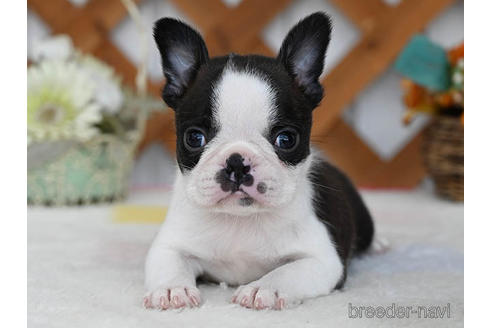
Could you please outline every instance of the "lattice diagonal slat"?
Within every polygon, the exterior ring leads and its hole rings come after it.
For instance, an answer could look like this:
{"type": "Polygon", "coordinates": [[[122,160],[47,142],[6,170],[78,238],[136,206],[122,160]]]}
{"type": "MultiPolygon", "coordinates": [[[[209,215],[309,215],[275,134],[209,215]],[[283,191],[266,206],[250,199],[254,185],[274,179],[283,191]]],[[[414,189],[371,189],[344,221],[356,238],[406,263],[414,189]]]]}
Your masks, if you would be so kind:
{"type": "MultiPolygon", "coordinates": [[[[421,29],[454,0],[402,0],[398,6],[388,7],[380,0],[330,0],[336,5],[359,27],[363,34],[359,42],[322,82],[327,98],[314,113],[313,140],[324,151],[360,185],[379,187],[411,187],[418,183],[424,174],[420,159],[419,147],[421,136],[417,136],[392,161],[384,162],[342,121],[340,115],[345,107],[371,82],[386,70],[410,37],[421,29]]],[[[274,17],[284,9],[293,0],[243,0],[236,8],[228,8],[219,0],[171,0],[178,7],[201,28],[212,56],[231,52],[273,55],[271,50],[265,45],[260,36],[262,31],[274,17]]],[[[54,33],[66,33],[72,37],[76,46],[99,57],[115,67],[128,83],[133,84],[136,70],[132,64],[110,40],[108,34],[127,14],[119,0],[92,0],[85,6],[78,9],[65,0],[28,0],[28,6],[50,25],[54,33]]],[[[160,140],[172,151],[175,147],[175,142],[172,113],[156,115],[149,120],[143,146],[151,141],[160,140]]],[[[149,83],[150,91],[157,95],[162,84],[149,83]]]]}

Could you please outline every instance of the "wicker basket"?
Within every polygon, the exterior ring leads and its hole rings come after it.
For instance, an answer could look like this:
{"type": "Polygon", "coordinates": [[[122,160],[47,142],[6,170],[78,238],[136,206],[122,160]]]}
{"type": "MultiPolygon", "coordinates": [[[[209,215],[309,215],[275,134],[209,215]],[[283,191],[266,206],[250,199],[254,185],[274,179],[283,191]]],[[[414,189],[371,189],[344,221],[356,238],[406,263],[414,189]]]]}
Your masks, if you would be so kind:
{"type": "Polygon", "coordinates": [[[464,197],[464,129],[462,123],[458,118],[450,117],[438,117],[429,125],[425,132],[423,146],[422,148],[424,161],[430,175],[435,183],[437,193],[449,199],[456,201],[463,201],[464,197]]]}

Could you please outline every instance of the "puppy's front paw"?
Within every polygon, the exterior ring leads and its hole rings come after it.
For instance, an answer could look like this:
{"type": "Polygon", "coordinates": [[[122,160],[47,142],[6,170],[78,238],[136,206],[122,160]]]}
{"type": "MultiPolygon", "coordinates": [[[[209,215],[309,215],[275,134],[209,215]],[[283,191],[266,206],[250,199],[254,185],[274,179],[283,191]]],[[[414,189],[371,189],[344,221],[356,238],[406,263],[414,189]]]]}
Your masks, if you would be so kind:
{"type": "Polygon", "coordinates": [[[164,288],[159,288],[147,294],[144,298],[143,304],[145,308],[156,308],[161,310],[176,309],[187,307],[191,307],[190,308],[199,306],[201,301],[200,296],[199,290],[195,287],[186,287],[166,288],[162,287],[164,288]]]}
{"type": "Polygon", "coordinates": [[[255,287],[247,285],[239,286],[233,295],[232,302],[239,305],[244,307],[258,310],[269,309],[281,310],[285,308],[286,304],[286,297],[277,291],[276,290],[260,287],[255,287]]]}

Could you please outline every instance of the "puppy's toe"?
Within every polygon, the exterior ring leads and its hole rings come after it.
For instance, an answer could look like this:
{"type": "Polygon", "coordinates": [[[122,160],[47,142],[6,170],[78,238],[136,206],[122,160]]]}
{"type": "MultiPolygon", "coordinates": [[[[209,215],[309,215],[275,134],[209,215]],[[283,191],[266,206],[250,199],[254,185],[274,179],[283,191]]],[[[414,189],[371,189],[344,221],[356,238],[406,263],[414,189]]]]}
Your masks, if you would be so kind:
{"type": "Polygon", "coordinates": [[[168,309],[170,307],[169,302],[169,289],[165,288],[159,288],[151,292],[149,292],[144,298],[143,304],[145,308],[152,308],[164,310],[168,309]]]}
{"type": "Polygon", "coordinates": [[[177,309],[182,308],[188,305],[188,298],[186,294],[186,292],[184,288],[174,288],[170,290],[170,303],[172,308],[177,309]]]}
{"type": "Polygon", "coordinates": [[[186,287],[185,290],[186,294],[188,297],[189,303],[190,303],[192,307],[196,307],[200,305],[201,304],[201,300],[200,293],[198,289],[194,287],[186,287]]]}
{"type": "MultiPolygon", "coordinates": [[[[287,297],[285,294],[278,292],[276,292],[275,295],[275,304],[274,309],[277,310],[282,310],[286,308],[287,304],[287,297]]],[[[294,305],[299,303],[299,300],[297,303],[293,302],[290,303],[290,305],[294,305]]]]}
{"type": "Polygon", "coordinates": [[[162,310],[175,309],[179,309],[187,307],[195,307],[199,306],[201,302],[199,290],[195,287],[177,287],[175,288],[161,288],[157,289],[150,293],[145,296],[143,304],[145,308],[156,308],[162,310]]]}
{"type": "Polygon", "coordinates": [[[287,304],[286,297],[287,296],[273,289],[260,287],[251,286],[245,285],[247,286],[240,286],[233,295],[232,302],[239,305],[243,307],[259,310],[271,309],[280,310],[284,309],[287,304]]]}
{"type": "Polygon", "coordinates": [[[232,302],[240,305],[241,306],[248,308],[252,308],[254,303],[255,296],[258,289],[254,287],[250,286],[240,286],[233,295],[232,302]]]}
{"type": "Polygon", "coordinates": [[[276,301],[277,297],[275,291],[269,289],[259,288],[259,289],[255,296],[254,307],[254,308],[258,310],[269,309],[273,309],[275,306],[276,301]]]}

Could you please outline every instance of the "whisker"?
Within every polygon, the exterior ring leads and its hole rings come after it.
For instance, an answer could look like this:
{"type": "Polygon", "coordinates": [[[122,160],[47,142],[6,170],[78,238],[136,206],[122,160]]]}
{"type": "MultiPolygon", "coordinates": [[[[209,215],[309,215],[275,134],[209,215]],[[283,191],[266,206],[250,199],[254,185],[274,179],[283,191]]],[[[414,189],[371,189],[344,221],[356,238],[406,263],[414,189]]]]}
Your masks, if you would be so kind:
{"type": "Polygon", "coordinates": [[[325,188],[329,190],[340,192],[340,189],[339,189],[332,187],[324,185],[319,184],[311,181],[311,184],[324,188],[325,188]]]}
{"type": "Polygon", "coordinates": [[[194,168],[183,164],[181,164],[181,168],[182,167],[186,169],[192,170],[194,168]]]}

